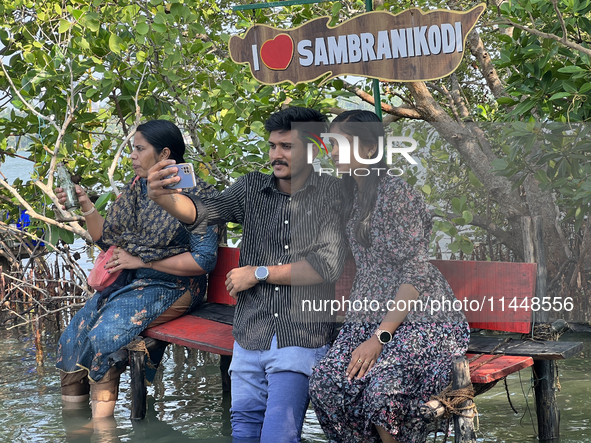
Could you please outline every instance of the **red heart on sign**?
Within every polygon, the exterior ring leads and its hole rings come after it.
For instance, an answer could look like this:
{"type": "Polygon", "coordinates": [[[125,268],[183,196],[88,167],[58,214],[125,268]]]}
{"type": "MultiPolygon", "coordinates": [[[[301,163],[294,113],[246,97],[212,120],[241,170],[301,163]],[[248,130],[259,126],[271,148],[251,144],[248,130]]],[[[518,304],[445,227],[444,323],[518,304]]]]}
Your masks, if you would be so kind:
{"type": "Polygon", "coordinates": [[[274,39],[265,41],[262,46],[260,53],[263,63],[269,68],[275,70],[286,70],[292,60],[294,46],[293,41],[289,35],[285,34],[279,34],[274,39]]]}

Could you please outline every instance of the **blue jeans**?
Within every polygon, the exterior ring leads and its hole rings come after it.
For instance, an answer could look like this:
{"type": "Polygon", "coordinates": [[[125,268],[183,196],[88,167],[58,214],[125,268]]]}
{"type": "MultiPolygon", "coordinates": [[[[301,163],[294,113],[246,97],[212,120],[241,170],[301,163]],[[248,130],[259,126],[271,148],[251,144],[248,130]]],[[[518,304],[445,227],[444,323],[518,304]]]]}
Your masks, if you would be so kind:
{"type": "Polygon", "coordinates": [[[308,378],[312,372],[312,367],[318,363],[328,350],[328,345],[318,348],[287,347],[278,349],[276,336],[272,339],[271,350],[257,351],[245,350],[235,341],[232,360],[230,367],[232,403],[231,410],[232,432],[234,442],[249,443],[295,443],[300,442],[302,426],[309,401],[308,390],[308,378]]]}

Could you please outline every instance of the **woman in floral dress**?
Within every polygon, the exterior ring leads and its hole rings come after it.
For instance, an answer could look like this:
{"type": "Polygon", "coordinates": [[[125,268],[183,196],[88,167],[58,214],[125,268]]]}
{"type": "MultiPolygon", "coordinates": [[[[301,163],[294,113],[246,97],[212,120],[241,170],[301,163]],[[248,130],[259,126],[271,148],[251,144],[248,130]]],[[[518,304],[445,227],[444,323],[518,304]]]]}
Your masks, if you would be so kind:
{"type": "MultiPolygon", "coordinates": [[[[122,271],[117,280],[104,290],[91,296],[72,319],[59,341],[56,366],[61,372],[62,399],[66,406],[88,402],[90,392],[93,418],[112,417],[117,397],[120,374],[125,370],[109,365],[108,356],[127,344],[145,329],[175,318],[196,307],[203,301],[207,282],[206,273],[214,269],[217,258],[217,226],[210,226],[205,235],[192,235],[177,221],[147,196],[147,178],[149,169],[159,161],[170,158],[182,164],[185,146],[181,130],[171,122],[163,120],[151,120],[139,126],[135,134],[131,159],[137,177],[124,187],[104,219],[95,209],[83,189],[77,185],[76,190],[90,235],[98,246],[105,251],[111,245],[117,246],[111,260],[105,267],[111,271],[122,271]]],[[[146,376],[150,382],[165,349],[150,353],[151,365],[147,365],[146,376]]],[[[218,192],[212,187],[198,178],[197,187],[185,190],[210,196],[218,192]]],[[[66,194],[58,187],[55,191],[62,204],[66,194]]]]}
{"type": "Polygon", "coordinates": [[[358,155],[350,152],[350,164],[338,163],[346,146],[333,139],[332,158],[338,171],[343,175],[346,229],[357,270],[350,297],[351,305],[342,328],[333,346],[315,369],[310,381],[311,399],[321,425],[330,442],[380,442],[421,443],[426,441],[427,431],[422,421],[418,419],[418,406],[444,389],[450,380],[452,357],[465,354],[469,340],[469,327],[462,312],[441,310],[431,313],[429,299],[454,301],[454,294],[443,276],[427,259],[432,225],[430,216],[420,194],[400,178],[389,175],[379,137],[384,137],[383,126],[374,112],[356,110],[342,113],[332,122],[330,132],[344,136],[351,147],[355,147],[354,136],[359,138],[358,155]]]}

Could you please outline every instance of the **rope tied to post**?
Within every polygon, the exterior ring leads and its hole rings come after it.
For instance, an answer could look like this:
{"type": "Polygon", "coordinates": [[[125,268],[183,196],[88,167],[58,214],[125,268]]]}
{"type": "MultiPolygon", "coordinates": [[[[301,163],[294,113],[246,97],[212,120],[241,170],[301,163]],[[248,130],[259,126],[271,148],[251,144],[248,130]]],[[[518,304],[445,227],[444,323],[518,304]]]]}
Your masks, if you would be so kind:
{"type": "Polygon", "coordinates": [[[451,383],[439,394],[431,396],[430,400],[435,400],[440,402],[445,407],[445,411],[443,415],[445,419],[450,418],[453,414],[467,418],[476,418],[478,422],[478,414],[476,406],[474,403],[468,406],[460,407],[459,405],[468,400],[473,400],[475,395],[475,391],[473,387],[469,387],[452,390],[451,383]]]}
{"type": "Polygon", "coordinates": [[[151,362],[149,350],[147,348],[145,342],[142,337],[135,337],[126,347],[128,351],[133,352],[140,352],[144,353],[147,358],[146,361],[146,365],[151,368],[156,368],[151,362]]]}

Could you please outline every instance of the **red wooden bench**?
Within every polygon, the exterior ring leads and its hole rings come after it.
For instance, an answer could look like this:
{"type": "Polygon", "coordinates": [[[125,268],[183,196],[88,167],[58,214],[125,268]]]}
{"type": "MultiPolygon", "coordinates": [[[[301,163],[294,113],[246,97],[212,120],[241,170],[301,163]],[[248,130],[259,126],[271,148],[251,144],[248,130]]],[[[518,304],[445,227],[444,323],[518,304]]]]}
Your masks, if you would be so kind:
{"type": "MultiPolygon", "coordinates": [[[[458,261],[432,260],[433,264],[439,269],[450,284],[458,300],[456,306],[461,305],[472,329],[528,334],[531,330],[531,310],[527,308],[535,294],[536,264],[523,263],[458,261]]],[[[226,273],[238,265],[239,249],[219,247],[217,267],[209,276],[207,303],[195,312],[146,331],[142,335],[167,343],[173,343],[222,355],[221,365],[224,389],[229,390],[229,380],[227,372],[233,348],[232,323],[234,301],[225,289],[226,273]]],[[[478,391],[484,391],[508,375],[533,365],[535,359],[550,360],[567,358],[582,350],[582,343],[528,341],[513,339],[506,343],[501,339],[473,332],[467,358],[476,357],[470,364],[470,379],[478,391]]],[[[337,286],[337,298],[348,296],[354,275],[354,264],[349,261],[337,286]]],[[[131,373],[132,383],[144,392],[143,397],[138,397],[145,405],[145,389],[137,380],[144,377],[140,368],[135,375],[131,373]]],[[[146,406],[132,405],[132,418],[143,418],[146,406]]]]}
{"type": "Polygon", "coordinates": [[[232,335],[233,307],[237,302],[229,294],[225,287],[226,275],[230,270],[238,267],[239,254],[240,248],[219,247],[216,267],[209,275],[206,303],[204,307],[193,313],[144,331],[144,336],[220,355],[231,356],[234,342],[232,335]]]}

